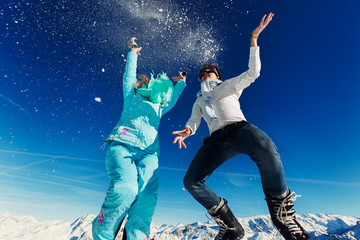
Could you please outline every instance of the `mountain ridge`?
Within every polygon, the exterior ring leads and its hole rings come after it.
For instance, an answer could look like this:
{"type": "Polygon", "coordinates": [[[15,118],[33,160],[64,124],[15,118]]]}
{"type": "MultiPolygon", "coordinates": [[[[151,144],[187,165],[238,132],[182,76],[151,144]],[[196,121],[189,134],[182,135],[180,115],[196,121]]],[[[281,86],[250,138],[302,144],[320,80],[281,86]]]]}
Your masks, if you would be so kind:
{"type": "MultiPolygon", "coordinates": [[[[91,240],[91,223],[96,215],[88,214],[80,217],[73,222],[63,220],[39,221],[35,218],[31,216],[13,216],[8,213],[0,213],[0,240],[43,240],[47,239],[58,240],[91,240]]],[[[330,214],[322,213],[318,214],[306,213],[308,214],[297,215],[297,219],[308,232],[313,239],[322,240],[333,240],[337,239],[342,240],[355,240],[360,239],[360,218],[335,214],[330,214]]],[[[197,222],[185,225],[183,224],[171,225],[163,224],[158,226],[154,224],[151,225],[151,230],[150,239],[157,240],[187,240],[191,239],[206,240],[214,239],[219,229],[214,221],[210,221],[205,223],[197,222]]],[[[283,239],[273,225],[269,216],[265,215],[238,219],[243,226],[246,232],[244,240],[264,240],[283,239]]],[[[117,239],[121,239],[121,235],[117,239]]]]}

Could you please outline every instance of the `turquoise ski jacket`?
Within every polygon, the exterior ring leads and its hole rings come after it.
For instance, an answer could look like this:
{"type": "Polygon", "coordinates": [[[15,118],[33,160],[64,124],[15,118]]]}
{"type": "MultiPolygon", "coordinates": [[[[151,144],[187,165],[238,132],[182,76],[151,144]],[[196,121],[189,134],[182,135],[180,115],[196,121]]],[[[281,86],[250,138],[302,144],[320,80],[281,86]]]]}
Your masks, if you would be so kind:
{"type": "Polygon", "coordinates": [[[164,104],[154,103],[141,96],[140,94],[136,94],[133,85],[137,81],[136,77],[137,59],[138,55],[132,52],[128,52],[127,61],[123,81],[123,85],[124,107],[119,121],[106,139],[109,145],[113,141],[117,141],[136,147],[140,149],[159,154],[158,129],[161,117],[165,114],[172,108],[173,108],[186,85],[185,80],[179,80],[175,86],[171,100],[164,104]]]}

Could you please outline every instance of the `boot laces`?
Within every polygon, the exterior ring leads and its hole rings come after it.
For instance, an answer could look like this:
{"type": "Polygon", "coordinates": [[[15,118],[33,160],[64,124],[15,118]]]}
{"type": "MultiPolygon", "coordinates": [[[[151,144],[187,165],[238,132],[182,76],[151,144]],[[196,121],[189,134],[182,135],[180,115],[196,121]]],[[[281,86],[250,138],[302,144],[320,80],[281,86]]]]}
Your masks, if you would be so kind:
{"type": "Polygon", "coordinates": [[[231,228],[226,225],[224,221],[219,218],[214,217],[214,219],[219,226],[219,232],[215,239],[216,240],[221,240],[222,238],[225,234],[227,230],[235,230],[235,228],[231,228]]]}
{"type": "Polygon", "coordinates": [[[301,195],[297,195],[295,194],[297,193],[293,192],[284,198],[277,208],[277,215],[276,213],[277,218],[280,222],[288,227],[289,231],[293,234],[302,234],[303,232],[295,220],[295,215],[294,204],[291,202],[294,201],[298,198],[296,197],[301,197],[301,195]]]}

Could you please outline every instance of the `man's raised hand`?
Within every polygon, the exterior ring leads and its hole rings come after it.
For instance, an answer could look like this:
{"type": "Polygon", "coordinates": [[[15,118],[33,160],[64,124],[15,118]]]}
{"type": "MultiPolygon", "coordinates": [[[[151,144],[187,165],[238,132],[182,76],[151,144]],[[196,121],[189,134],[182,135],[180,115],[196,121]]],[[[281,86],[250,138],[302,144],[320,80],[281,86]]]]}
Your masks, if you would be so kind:
{"type": "Polygon", "coordinates": [[[255,30],[253,30],[252,34],[255,35],[259,36],[259,35],[266,27],[270,22],[272,19],[272,18],[274,15],[271,11],[268,15],[268,17],[266,14],[263,16],[259,25],[255,30]]]}

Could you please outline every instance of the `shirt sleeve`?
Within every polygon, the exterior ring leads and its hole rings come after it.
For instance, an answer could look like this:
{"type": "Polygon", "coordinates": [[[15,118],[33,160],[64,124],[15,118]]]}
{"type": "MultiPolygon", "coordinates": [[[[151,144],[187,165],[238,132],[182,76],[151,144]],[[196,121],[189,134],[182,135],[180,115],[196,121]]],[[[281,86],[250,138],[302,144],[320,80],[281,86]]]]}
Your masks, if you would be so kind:
{"type": "Polygon", "coordinates": [[[137,54],[133,52],[129,52],[127,58],[127,59],[124,76],[123,77],[123,89],[124,101],[127,97],[132,96],[135,94],[133,86],[137,80],[136,78],[137,60],[138,56],[137,54]]]}
{"type": "Polygon", "coordinates": [[[176,84],[174,88],[174,91],[172,96],[171,101],[168,102],[166,107],[165,107],[163,111],[163,115],[165,114],[174,107],[180,96],[186,86],[186,84],[184,80],[179,80],[176,84]]]}
{"type": "Polygon", "coordinates": [[[201,122],[202,114],[203,116],[202,111],[199,103],[200,99],[201,98],[197,98],[197,99],[194,104],[192,110],[191,116],[189,120],[187,122],[185,126],[186,127],[190,128],[192,131],[191,136],[192,134],[193,136],[199,127],[201,122]]]}
{"type": "Polygon", "coordinates": [[[232,87],[238,92],[244,89],[254,82],[256,78],[260,76],[261,65],[260,56],[260,48],[258,47],[250,47],[250,53],[248,66],[248,70],[236,77],[232,78],[228,80],[232,87]]]}

